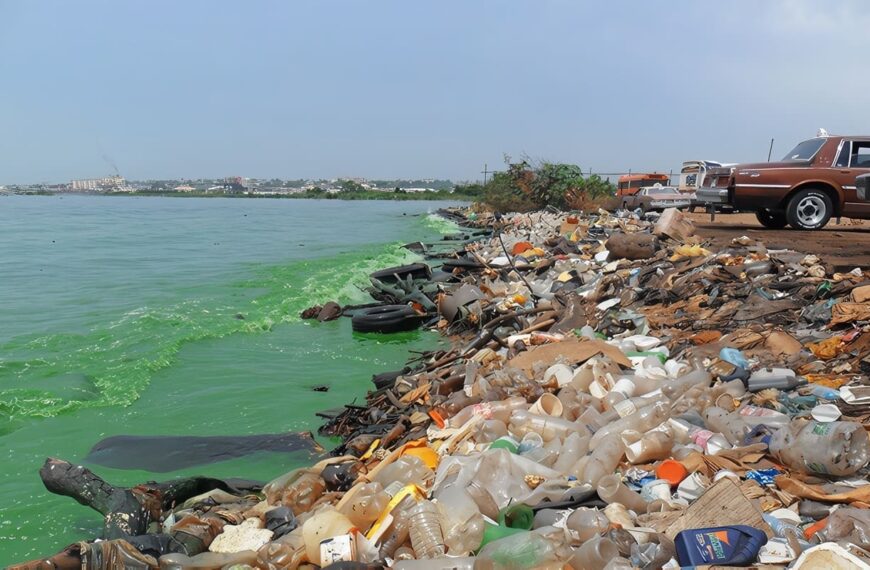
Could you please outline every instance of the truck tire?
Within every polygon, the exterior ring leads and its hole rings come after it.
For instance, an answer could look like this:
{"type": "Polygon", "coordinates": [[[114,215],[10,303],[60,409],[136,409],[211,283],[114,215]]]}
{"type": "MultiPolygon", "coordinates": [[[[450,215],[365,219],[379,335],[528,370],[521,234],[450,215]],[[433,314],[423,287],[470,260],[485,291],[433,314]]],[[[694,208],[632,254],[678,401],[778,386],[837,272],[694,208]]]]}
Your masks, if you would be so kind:
{"type": "Polygon", "coordinates": [[[820,190],[813,188],[806,188],[798,192],[789,200],[786,210],[786,218],[790,226],[795,229],[808,230],[817,230],[823,228],[831,218],[833,211],[833,204],[827,194],[820,190]]]}
{"type": "Polygon", "coordinates": [[[759,223],[761,223],[765,228],[774,229],[783,229],[788,223],[785,212],[767,209],[763,209],[756,212],[756,217],[759,223]]]}
{"type": "Polygon", "coordinates": [[[412,330],[418,328],[422,322],[421,317],[410,307],[406,305],[385,305],[362,310],[352,317],[352,329],[357,332],[367,332],[388,333],[412,330]]]}

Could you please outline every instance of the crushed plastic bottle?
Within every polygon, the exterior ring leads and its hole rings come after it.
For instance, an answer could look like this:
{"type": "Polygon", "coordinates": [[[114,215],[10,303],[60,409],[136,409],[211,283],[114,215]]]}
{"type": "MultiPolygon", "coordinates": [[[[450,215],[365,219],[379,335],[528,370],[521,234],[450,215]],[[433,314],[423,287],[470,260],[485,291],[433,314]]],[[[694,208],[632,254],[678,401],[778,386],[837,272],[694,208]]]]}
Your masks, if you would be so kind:
{"type": "Polygon", "coordinates": [[[840,421],[823,423],[815,421],[796,420],[788,426],[776,431],[772,436],[769,443],[770,451],[778,457],[781,462],[791,468],[808,473],[842,476],[852,475],[867,465],[870,460],[870,438],[862,425],[855,422],[840,421]]]}

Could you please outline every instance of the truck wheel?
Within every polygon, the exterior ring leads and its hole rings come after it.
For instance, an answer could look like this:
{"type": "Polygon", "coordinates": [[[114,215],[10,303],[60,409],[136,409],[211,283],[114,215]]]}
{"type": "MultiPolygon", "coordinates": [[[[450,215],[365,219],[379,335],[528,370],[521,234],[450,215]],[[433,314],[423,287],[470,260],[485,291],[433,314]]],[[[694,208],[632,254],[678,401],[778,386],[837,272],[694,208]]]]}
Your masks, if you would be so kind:
{"type": "Polygon", "coordinates": [[[788,203],[786,211],[786,217],[789,224],[795,229],[810,230],[820,229],[826,225],[833,213],[833,206],[830,198],[822,191],[810,187],[795,194],[788,203]]]}
{"type": "Polygon", "coordinates": [[[765,227],[771,229],[782,229],[789,223],[784,212],[767,209],[763,209],[756,212],[756,219],[765,227]]]}

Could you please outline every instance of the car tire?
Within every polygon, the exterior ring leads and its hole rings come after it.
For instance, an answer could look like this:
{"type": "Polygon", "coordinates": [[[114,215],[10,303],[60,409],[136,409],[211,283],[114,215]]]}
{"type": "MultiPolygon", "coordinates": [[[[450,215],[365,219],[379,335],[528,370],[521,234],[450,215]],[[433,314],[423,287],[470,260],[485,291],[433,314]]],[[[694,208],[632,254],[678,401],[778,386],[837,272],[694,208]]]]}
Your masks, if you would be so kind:
{"type": "Polygon", "coordinates": [[[422,319],[412,308],[406,305],[386,305],[365,309],[355,314],[352,318],[352,327],[355,332],[365,332],[389,333],[413,330],[420,326],[422,319]]]}
{"type": "Polygon", "coordinates": [[[830,219],[833,213],[833,205],[829,196],[822,191],[814,188],[807,188],[798,192],[789,200],[786,210],[786,218],[790,226],[795,229],[806,230],[817,230],[823,228],[830,219]]]}
{"type": "Polygon", "coordinates": [[[766,228],[771,229],[783,229],[788,223],[785,212],[767,209],[763,209],[756,212],[756,217],[759,223],[766,228]]]}

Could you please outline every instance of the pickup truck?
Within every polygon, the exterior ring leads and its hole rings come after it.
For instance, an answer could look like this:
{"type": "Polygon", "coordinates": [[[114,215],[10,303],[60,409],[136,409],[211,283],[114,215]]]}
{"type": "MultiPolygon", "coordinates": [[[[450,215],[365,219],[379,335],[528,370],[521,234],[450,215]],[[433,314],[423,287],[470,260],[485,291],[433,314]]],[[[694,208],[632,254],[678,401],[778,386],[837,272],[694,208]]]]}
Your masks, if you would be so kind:
{"type": "Polygon", "coordinates": [[[823,228],[832,217],[846,217],[870,219],[870,201],[864,201],[857,193],[856,177],[870,173],[870,136],[831,136],[825,135],[801,142],[779,162],[749,163],[708,170],[702,187],[696,192],[696,204],[712,207],[731,207],[737,210],[755,212],[759,222],[766,227],[780,229],[788,225],[795,229],[814,230],[823,228]]]}

